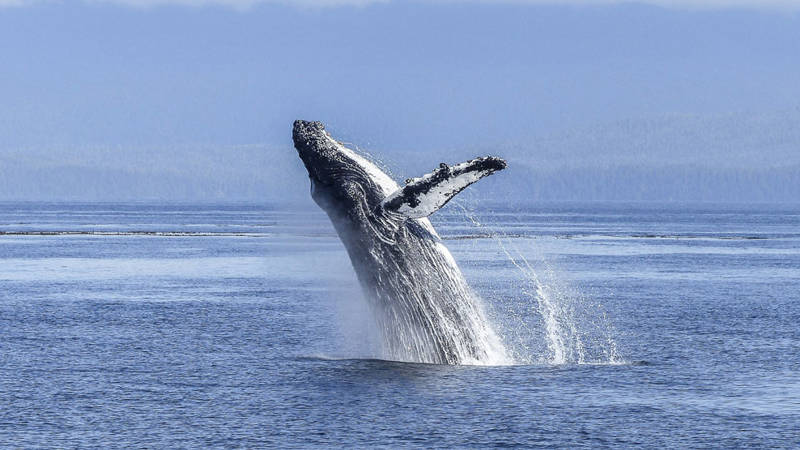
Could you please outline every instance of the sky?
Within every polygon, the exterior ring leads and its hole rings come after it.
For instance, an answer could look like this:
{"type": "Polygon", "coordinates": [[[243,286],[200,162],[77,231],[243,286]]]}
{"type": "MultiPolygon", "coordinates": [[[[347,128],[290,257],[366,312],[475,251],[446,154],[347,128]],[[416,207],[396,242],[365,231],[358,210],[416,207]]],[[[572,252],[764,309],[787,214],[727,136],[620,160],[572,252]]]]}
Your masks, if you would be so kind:
{"type": "Polygon", "coordinates": [[[324,121],[333,135],[380,160],[397,180],[424,174],[443,161],[454,163],[482,154],[497,154],[510,160],[508,173],[486,182],[485,195],[504,195],[529,200],[720,201],[790,201],[800,195],[800,1],[701,0],[624,2],[616,1],[423,1],[320,0],[286,1],[228,0],[0,0],[0,200],[123,200],[266,201],[308,198],[308,182],[291,144],[291,122],[298,118],[324,121]]]}

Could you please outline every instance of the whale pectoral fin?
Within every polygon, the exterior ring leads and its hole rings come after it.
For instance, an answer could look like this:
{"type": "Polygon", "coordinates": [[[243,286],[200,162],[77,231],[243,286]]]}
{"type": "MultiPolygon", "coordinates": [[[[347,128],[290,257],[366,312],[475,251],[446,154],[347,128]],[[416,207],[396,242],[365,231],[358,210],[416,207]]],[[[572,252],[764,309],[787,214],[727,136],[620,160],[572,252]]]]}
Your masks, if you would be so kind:
{"type": "Polygon", "coordinates": [[[387,211],[398,213],[414,219],[426,217],[439,209],[458,193],[480,179],[506,167],[506,163],[503,159],[489,156],[475,159],[452,166],[442,163],[438,169],[421,177],[407,180],[407,184],[385,198],[382,204],[383,208],[387,211]]]}

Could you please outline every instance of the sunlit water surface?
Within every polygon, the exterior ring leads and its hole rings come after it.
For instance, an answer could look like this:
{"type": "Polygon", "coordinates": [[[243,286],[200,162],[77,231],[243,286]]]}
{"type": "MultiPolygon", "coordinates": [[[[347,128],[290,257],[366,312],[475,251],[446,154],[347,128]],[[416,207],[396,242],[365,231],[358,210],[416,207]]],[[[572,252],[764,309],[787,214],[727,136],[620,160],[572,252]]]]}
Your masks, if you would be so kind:
{"type": "Polygon", "coordinates": [[[381,360],[379,339],[343,248],[323,213],[260,205],[28,204],[6,203],[0,211],[0,446],[124,446],[128,447],[269,446],[596,446],[600,445],[800,447],[800,208],[768,206],[535,205],[524,207],[486,207],[474,212],[457,203],[432,219],[516,360],[509,366],[440,366],[381,360]]]}

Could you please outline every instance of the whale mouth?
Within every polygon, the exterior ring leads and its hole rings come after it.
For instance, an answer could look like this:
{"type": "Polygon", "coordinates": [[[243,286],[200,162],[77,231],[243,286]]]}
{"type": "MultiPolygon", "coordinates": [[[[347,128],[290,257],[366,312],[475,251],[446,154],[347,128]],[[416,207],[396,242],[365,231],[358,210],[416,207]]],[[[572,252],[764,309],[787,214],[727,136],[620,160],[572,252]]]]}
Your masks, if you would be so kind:
{"type": "Polygon", "coordinates": [[[310,193],[312,198],[316,198],[325,190],[329,190],[329,186],[321,180],[313,173],[309,172],[310,193]]]}

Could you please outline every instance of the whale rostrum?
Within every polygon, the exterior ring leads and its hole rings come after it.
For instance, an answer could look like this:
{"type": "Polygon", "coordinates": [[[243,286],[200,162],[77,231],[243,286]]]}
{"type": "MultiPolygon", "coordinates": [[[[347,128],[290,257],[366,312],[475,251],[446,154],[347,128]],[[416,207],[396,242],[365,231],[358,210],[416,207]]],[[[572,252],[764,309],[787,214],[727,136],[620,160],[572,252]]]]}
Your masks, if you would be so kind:
{"type": "Polygon", "coordinates": [[[381,331],[384,356],[389,359],[431,363],[458,364],[502,364],[510,360],[501,341],[488,321],[480,298],[472,292],[452,256],[439,237],[427,217],[442,207],[459,192],[480,179],[506,167],[505,161],[496,157],[482,157],[451,166],[444,164],[427,175],[411,179],[402,187],[370,161],[331,137],[322,123],[296,120],[293,129],[294,145],[308,172],[312,187],[312,198],[326,212],[345,247],[371,310],[381,331]]]}

